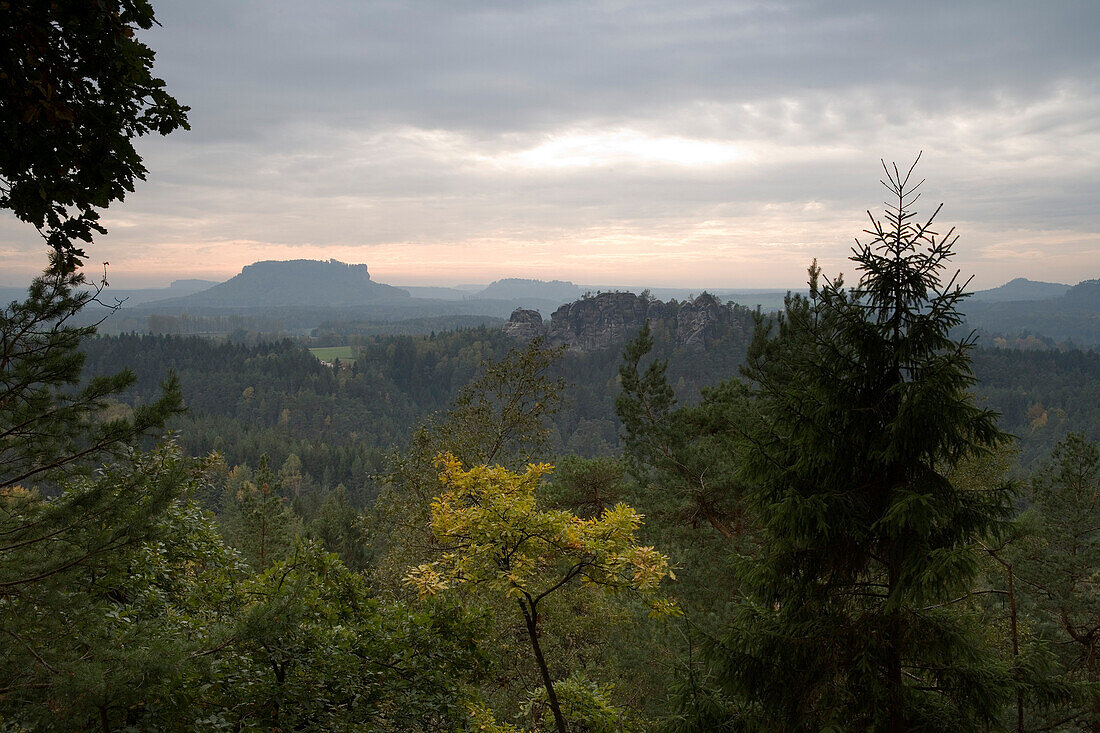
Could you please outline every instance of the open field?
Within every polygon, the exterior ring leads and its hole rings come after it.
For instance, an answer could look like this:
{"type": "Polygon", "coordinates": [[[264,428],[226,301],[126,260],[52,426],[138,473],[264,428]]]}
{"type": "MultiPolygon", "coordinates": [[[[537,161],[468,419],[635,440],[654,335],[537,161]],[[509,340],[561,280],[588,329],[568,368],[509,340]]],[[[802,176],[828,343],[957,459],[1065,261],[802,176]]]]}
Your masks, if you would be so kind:
{"type": "Polygon", "coordinates": [[[322,347],[310,349],[310,352],[317,358],[322,361],[332,361],[338,358],[342,360],[350,360],[354,359],[354,354],[351,346],[336,346],[334,347],[322,347]]]}

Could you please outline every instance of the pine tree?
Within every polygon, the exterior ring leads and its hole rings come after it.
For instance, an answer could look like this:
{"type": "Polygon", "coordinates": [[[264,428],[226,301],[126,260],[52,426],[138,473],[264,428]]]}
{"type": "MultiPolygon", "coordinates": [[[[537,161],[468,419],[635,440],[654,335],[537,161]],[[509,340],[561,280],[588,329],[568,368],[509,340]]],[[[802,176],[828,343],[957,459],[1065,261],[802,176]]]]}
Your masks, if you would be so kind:
{"type": "Polygon", "coordinates": [[[87,721],[65,719],[60,712],[82,705],[90,688],[99,693],[99,723],[110,730],[109,692],[155,679],[171,645],[137,631],[129,615],[145,591],[169,517],[193,477],[170,445],[144,455],[136,449],[143,438],[162,430],[167,419],[183,410],[180,389],[174,378],[166,382],[163,396],[119,419],[104,409],[136,380],[130,371],[83,381],[81,342],[95,334],[95,326],[73,326],[73,317],[99,295],[77,271],[95,232],[103,233],[98,211],[123,198],[146,173],[131,138],[155,131],[165,134],[186,124],[185,111],[151,73],[153,53],[136,34],[156,22],[147,0],[107,0],[103,2],[0,3],[0,131],[0,207],[35,227],[52,249],[46,273],[32,282],[27,299],[0,308],[0,626],[6,639],[0,659],[0,696],[5,724],[22,728],[21,713],[32,712],[26,727],[45,711],[49,727],[85,728],[87,721]]]}
{"type": "MultiPolygon", "coordinates": [[[[167,418],[183,409],[178,383],[170,379],[160,400],[138,408],[126,419],[106,419],[103,408],[135,380],[130,371],[80,382],[84,357],[78,345],[96,332],[94,326],[73,326],[71,320],[99,294],[76,270],[85,254],[79,246],[104,229],[98,224],[98,210],[121,198],[146,173],[131,138],[156,130],[164,135],[186,124],[186,110],[164,91],[163,82],[151,75],[153,53],[134,33],[154,24],[153,11],[147,0],[121,0],[101,3],[4,3],[0,8],[0,27],[6,43],[0,44],[0,125],[5,143],[0,150],[0,207],[36,227],[53,249],[46,273],[32,282],[27,299],[0,308],[0,498],[36,492],[53,496],[77,479],[89,477],[96,466],[112,459],[125,459],[142,436],[162,429],[167,418]]],[[[108,553],[123,543],[139,541],[154,516],[134,517],[128,506],[144,506],[142,499],[92,481],[93,489],[81,491],[79,499],[44,502],[32,523],[8,513],[0,522],[0,605],[7,594],[108,553]],[[28,551],[37,559],[33,571],[12,559],[28,551]],[[100,544],[71,541],[74,536],[97,537],[100,544]],[[129,527],[114,519],[130,515],[129,527]]]]}
{"type": "Polygon", "coordinates": [[[229,487],[220,518],[223,534],[227,542],[241,551],[243,557],[253,569],[260,571],[289,556],[301,531],[301,522],[287,505],[282,495],[283,487],[270,468],[266,454],[261,457],[253,480],[245,480],[237,487],[229,487]]]}
{"type": "MultiPolygon", "coordinates": [[[[167,418],[183,410],[181,393],[174,377],[165,382],[163,398],[133,410],[130,417],[106,420],[101,415],[108,401],[135,381],[132,372],[94,378],[79,386],[84,358],[78,345],[95,332],[94,326],[71,326],[68,320],[89,302],[90,293],[76,290],[85,284],[83,276],[54,269],[33,282],[27,299],[0,310],[0,496],[16,496],[28,492],[54,497],[77,479],[90,477],[97,466],[111,459],[130,460],[131,451],[143,435],[162,429],[167,418]]],[[[112,487],[98,481],[71,495],[40,504],[33,521],[11,513],[0,519],[0,597],[80,564],[100,560],[105,553],[140,540],[165,506],[164,500],[148,504],[139,487],[112,487]],[[13,559],[33,549],[34,565],[13,559]],[[134,514],[133,507],[148,507],[146,514],[134,514]]]]}
{"type": "Polygon", "coordinates": [[[1011,493],[1005,486],[974,490],[952,485],[949,469],[961,460],[996,448],[1008,438],[996,428],[995,415],[976,406],[967,392],[974,382],[967,356],[973,339],[953,340],[950,331],[962,322],[958,308],[965,294],[956,277],[942,279],[957,238],[952,230],[942,237],[932,230],[935,214],[921,224],[912,208],[918,195],[907,174],[885,166],[892,200],[883,223],[872,216],[871,241],[856,244],[852,258],[861,276],[856,288],[822,278],[816,263],[810,270],[810,297],[789,296],[785,312],[774,325],[761,320],[744,370],[756,405],[756,418],[742,428],[743,471],[764,530],[761,556],[743,563],[744,591],[732,627],[719,644],[727,685],[744,700],[741,721],[780,730],[836,728],[870,730],[971,730],[994,721],[1011,688],[1011,672],[985,644],[972,609],[972,587],[980,565],[980,540],[998,533],[1010,512],[1011,493]]]}
{"type": "Polygon", "coordinates": [[[12,303],[0,311],[0,487],[38,484],[55,485],[59,478],[81,468],[86,469],[132,442],[133,437],[163,425],[166,418],[182,409],[182,398],[174,377],[166,383],[164,399],[135,409],[129,419],[103,420],[101,412],[109,400],[135,382],[135,376],[128,370],[112,376],[94,378],[78,389],[85,356],[78,349],[81,342],[95,334],[95,326],[72,326],[69,321],[93,299],[83,275],[52,269],[32,282],[27,301],[12,303]]]}
{"type": "Polygon", "coordinates": [[[177,688],[180,679],[202,672],[208,649],[217,645],[209,636],[223,627],[221,598],[239,573],[212,524],[194,503],[179,500],[202,485],[205,465],[184,457],[170,441],[147,453],[135,452],[89,476],[72,476],[59,496],[49,501],[33,491],[15,490],[0,492],[0,536],[8,538],[13,527],[25,528],[16,536],[51,535],[57,540],[25,544],[9,543],[2,552],[4,577],[36,578],[4,589],[0,603],[0,626],[6,639],[0,646],[0,718],[13,730],[75,730],[162,729],[176,725],[140,723],[144,716],[167,712],[186,691],[177,688]],[[68,517],[68,525],[57,526],[60,514],[68,517]]]}

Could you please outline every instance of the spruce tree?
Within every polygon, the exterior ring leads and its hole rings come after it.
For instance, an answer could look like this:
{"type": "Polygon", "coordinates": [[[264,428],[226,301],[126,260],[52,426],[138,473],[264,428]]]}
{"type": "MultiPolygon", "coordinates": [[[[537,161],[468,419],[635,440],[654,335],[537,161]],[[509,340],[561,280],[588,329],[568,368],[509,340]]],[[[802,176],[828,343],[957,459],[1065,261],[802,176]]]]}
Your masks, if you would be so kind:
{"type": "Polygon", "coordinates": [[[750,728],[763,725],[774,730],[972,730],[994,722],[1011,688],[1011,670],[985,644],[971,593],[980,563],[980,541],[998,533],[1011,510],[1011,491],[1006,487],[964,488],[953,484],[948,473],[959,460],[993,450],[1008,438],[996,428],[995,415],[976,406],[967,390],[974,384],[968,353],[974,338],[953,339],[951,331],[960,324],[964,285],[944,276],[957,239],[953,230],[941,237],[932,229],[936,212],[922,224],[913,208],[920,184],[910,185],[911,174],[884,166],[892,199],[883,222],[871,216],[870,240],[855,245],[852,257],[861,278],[853,289],[822,277],[816,263],[810,269],[810,298],[789,295],[785,311],[774,324],[761,320],[744,370],[756,405],[756,417],[742,428],[743,471],[764,532],[761,554],[742,563],[743,591],[733,623],[718,646],[726,682],[745,704],[735,718],[750,728]]]}

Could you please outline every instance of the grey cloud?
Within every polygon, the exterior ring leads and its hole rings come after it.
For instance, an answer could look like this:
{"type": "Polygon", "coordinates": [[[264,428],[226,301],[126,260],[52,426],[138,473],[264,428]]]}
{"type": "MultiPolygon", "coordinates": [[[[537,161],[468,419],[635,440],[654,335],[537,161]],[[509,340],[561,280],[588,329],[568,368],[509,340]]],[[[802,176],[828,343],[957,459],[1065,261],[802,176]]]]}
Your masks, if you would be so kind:
{"type": "MultiPolygon", "coordinates": [[[[805,221],[801,242],[833,241],[840,254],[862,223],[862,208],[878,209],[877,157],[907,162],[923,147],[930,205],[945,200],[944,222],[963,222],[987,240],[1006,229],[1065,229],[1088,235],[1100,231],[1095,205],[1100,179],[1100,4],[1088,2],[939,1],[911,3],[837,1],[733,2],[726,0],[427,1],[229,2],[222,0],[157,1],[159,27],[147,39],[158,52],[157,69],[178,99],[192,106],[193,131],[141,142],[151,179],[107,217],[136,224],[112,228],[111,240],[145,253],[149,242],[253,240],[291,245],[372,245],[396,242],[453,242],[495,236],[537,241],[578,236],[603,226],[673,235],[709,220],[739,221],[757,216],[805,221]],[[527,169],[498,163],[570,131],[617,130],[745,145],[759,154],[727,165],[695,167],[625,160],[588,167],[527,169]],[[820,203],[823,222],[852,221],[852,228],[824,231],[801,207],[820,203]]],[[[40,245],[0,225],[0,253],[40,245]]]]}
{"type": "Polygon", "coordinates": [[[350,126],[400,123],[468,130],[540,129],[577,119],[636,119],[700,101],[744,102],[799,94],[811,90],[881,89],[888,104],[892,89],[932,105],[979,103],[991,90],[1006,89],[1030,94],[1071,77],[1091,81],[1098,70],[1095,40],[1100,34],[1100,7],[1090,3],[945,2],[910,4],[872,3],[586,2],[499,3],[425,2],[241,3],[201,0],[164,5],[160,11],[164,29],[155,32],[161,68],[180,95],[195,106],[197,120],[214,123],[212,134],[234,134],[291,118],[321,119],[350,126]]]}

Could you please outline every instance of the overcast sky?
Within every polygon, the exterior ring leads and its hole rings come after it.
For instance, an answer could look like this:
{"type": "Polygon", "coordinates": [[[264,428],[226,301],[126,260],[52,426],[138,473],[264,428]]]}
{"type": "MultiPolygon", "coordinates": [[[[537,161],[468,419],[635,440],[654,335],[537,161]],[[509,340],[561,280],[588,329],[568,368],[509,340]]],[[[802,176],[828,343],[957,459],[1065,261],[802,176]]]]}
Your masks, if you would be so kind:
{"type": "MultiPolygon", "coordinates": [[[[180,101],[191,106],[192,131],[140,142],[150,179],[103,216],[110,233],[90,249],[92,263],[110,260],[115,285],[159,285],[183,276],[225,280],[256,259],[331,258],[368,265],[376,281],[405,284],[486,282],[501,277],[559,278],[587,284],[735,287],[798,286],[815,256],[829,273],[851,270],[844,258],[867,222],[865,210],[881,211],[880,158],[906,165],[923,149],[918,175],[927,179],[922,211],[944,201],[940,222],[960,232],[957,263],[982,288],[1019,276],[1072,283],[1100,275],[1100,2],[980,0],[929,2],[554,1],[153,0],[162,26],[144,36],[157,53],[157,71],[180,101]]],[[[34,232],[6,217],[0,221],[0,266],[9,285],[42,268],[45,254],[34,232]]]]}

